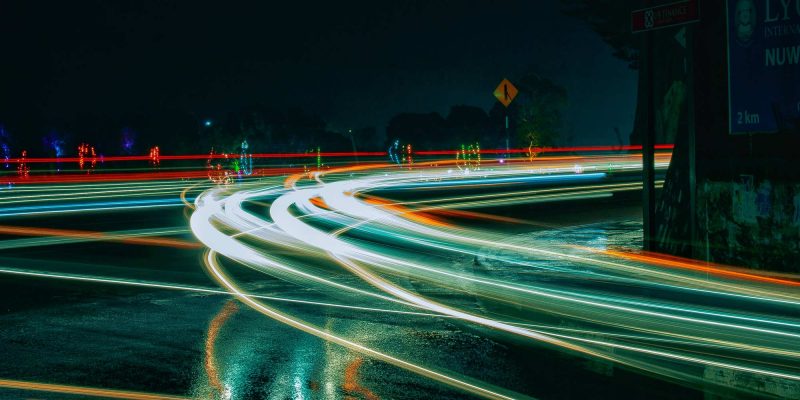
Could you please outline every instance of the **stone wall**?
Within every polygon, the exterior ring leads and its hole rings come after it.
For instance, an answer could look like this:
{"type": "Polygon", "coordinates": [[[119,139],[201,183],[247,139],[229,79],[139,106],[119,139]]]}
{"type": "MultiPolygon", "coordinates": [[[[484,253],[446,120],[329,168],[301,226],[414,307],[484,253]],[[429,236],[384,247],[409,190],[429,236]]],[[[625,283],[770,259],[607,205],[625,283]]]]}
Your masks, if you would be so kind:
{"type": "Polygon", "coordinates": [[[764,179],[759,181],[752,175],[741,175],[733,182],[725,182],[705,180],[697,186],[697,222],[699,241],[705,245],[705,249],[696,249],[702,257],[714,262],[767,270],[790,272],[800,272],[800,184],[774,182],[764,179]]]}

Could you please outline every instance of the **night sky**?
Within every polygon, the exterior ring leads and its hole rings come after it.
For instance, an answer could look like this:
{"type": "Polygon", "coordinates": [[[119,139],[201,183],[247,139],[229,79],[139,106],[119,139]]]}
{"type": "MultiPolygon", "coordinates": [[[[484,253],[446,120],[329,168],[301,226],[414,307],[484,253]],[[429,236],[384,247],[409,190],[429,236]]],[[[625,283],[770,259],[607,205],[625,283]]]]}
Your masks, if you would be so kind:
{"type": "Polygon", "coordinates": [[[0,6],[0,28],[2,32],[2,93],[0,121],[14,135],[43,135],[66,120],[101,118],[124,122],[130,116],[175,110],[206,118],[258,104],[280,107],[297,106],[323,116],[332,130],[373,126],[382,131],[391,117],[400,112],[439,112],[446,115],[451,105],[466,104],[488,109],[493,105],[492,91],[504,76],[512,80],[530,67],[565,86],[569,93],[566,134],[575,136],[574,144],[616,144],[613,128],[618,126],[625,141],[632,126],[636,92],[636,74],[624,62],[613,58],[611,49],[581,21],[563,14],[557,0],[527,1],[396,1],[257,2],[246,4],[188,2],[102,1],[3,2],[0,6]]]}

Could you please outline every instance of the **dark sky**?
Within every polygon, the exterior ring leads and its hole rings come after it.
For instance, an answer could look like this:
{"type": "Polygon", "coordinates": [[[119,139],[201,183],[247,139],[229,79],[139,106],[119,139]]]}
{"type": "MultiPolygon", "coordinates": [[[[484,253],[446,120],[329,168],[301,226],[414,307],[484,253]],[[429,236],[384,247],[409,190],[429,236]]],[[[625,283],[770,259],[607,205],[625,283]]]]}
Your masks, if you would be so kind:
{"type": "Polygon", "coordinates": [[[530,67],[566,86],[570,100],[567,129],[576,137],[575,144],[616,143],[612,127],[619,126],[625,139],[631,128],[636,91],[636,73],[611,55],[611,50],[583,22],[562,14],[557,0],[495,1],[302,1],[235,3],[115,1],[25,1],[0,3],[0,28],[2,32],[2,97],[0,123],[12,128],[42,131],[18,133],[41,135],[64,119],[104,117],[123,120],[130,115],[179,110],[205,118],[260,103],[279,107],[298,106],[319,114],[334,128],[376,126],[381,131],[392,116],[400,112],[446,112],[451,105],[466,104],[489,109],[493,104],[492,90],[504,76],[512,80],[530,67]]]}

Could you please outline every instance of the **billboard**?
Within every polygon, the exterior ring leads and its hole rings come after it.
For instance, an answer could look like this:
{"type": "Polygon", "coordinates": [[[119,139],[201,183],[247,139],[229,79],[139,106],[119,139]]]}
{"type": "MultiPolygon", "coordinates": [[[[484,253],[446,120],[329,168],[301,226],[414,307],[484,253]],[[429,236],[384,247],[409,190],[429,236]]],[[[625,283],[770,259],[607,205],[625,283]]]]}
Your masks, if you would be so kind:
{"type": "Polygon", "coordinates": [[[778,132],[800,132],[800,0],[727,0],[727,20],[728,54],[729,125],[731,134],[778,132]]]}

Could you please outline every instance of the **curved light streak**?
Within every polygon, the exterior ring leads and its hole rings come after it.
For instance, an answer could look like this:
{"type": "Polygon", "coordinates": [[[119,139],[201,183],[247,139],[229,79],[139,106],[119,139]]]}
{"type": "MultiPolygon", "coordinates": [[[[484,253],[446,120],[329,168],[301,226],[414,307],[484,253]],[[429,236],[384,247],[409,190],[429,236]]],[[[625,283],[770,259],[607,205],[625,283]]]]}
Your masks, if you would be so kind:
{"type": "MultiPolygon", "coordinates": [[[[282,276],[366,296],[518,335],[557,348],[698,384],[703,377],[692,376],[678,366],[660,361],[728,369],[793,381],[800,381],[800,323],[795,312],[800,306],[800,294],[775,286],[771,280],[743,281],[724,276],[695,277],[693,270],[668,268],[650,259],[621,258],[580,248],[574,242],[561,246],[548,242],[534,242],[525,247],[506,241],[503,234],[463,228],[423,213],[477,207],[490,207],[510,203],[589,198],[640,188],[636,183],[609,183],[601,165],[609,161],[582,157],[582,173],[568,173],[578,161],[572,157],[538,169],[534,163],[481,171],[468,176],[440,168],[415,168],[404,172],[382,165],[353,169],[330,170],[287,178],[282,187],[252,185],[240,188],[211,189],[198,196],[190,223],[196,236],[214,252],[271,275],[282,276]],[[415,260],[425,253],[488,257],[516,268],[535,269],[553,273],[573,285],[559,288],[560,282],[506,282],[478,270],[466,272],[415,260]],[[485,311],[446,304],[394,282],[406,278],[415,280],[416,284],[480,298],[487,302],[514,304],[537,312],[513,321],[500,320],[485,311]],[[561,327],[538,324],[536,314],[555,316],[591,326],[560,334],[561,327]],[[673,299],[657,298],[645,299],[607,284],[646,288],[679,295],[673,299]],[[376,201],[369,192],[388,191],[417,194],[422,200],[376,201]],[[492,194],[480,193],[425,199],[429,191],[493,190],[492,194]],[[339,283],[343,270],[379,292],[373,292],[339,283]],[[733,310],[725,305],[730,300],[751,304],[764,311],[733,310]],[[714,307],[692,302],[685,294],[710,298],[717,303],[714,307]],[[275,248],[294,256],[266,255],[275,248]],[[558,260],[561,265],[553,267],[540,260],[558,260]],[[484,249],[496,249],[498,254],[482,253],[484,249]],[[313,261],[320,264],[312,268],[302,265],[313,261]]],[[[354,345],[343,337],[332,338],[310,326],[250,298],[222,273],[211,255],[205,261],[222,285],[248,305],[291,326],[346,346],[354,345]]],[[[615,157],[616,170],[635,170],[641,166],[641,157],[615,157]]],[[[482,213],[460,214],[479,219],[482,213]]]]}

